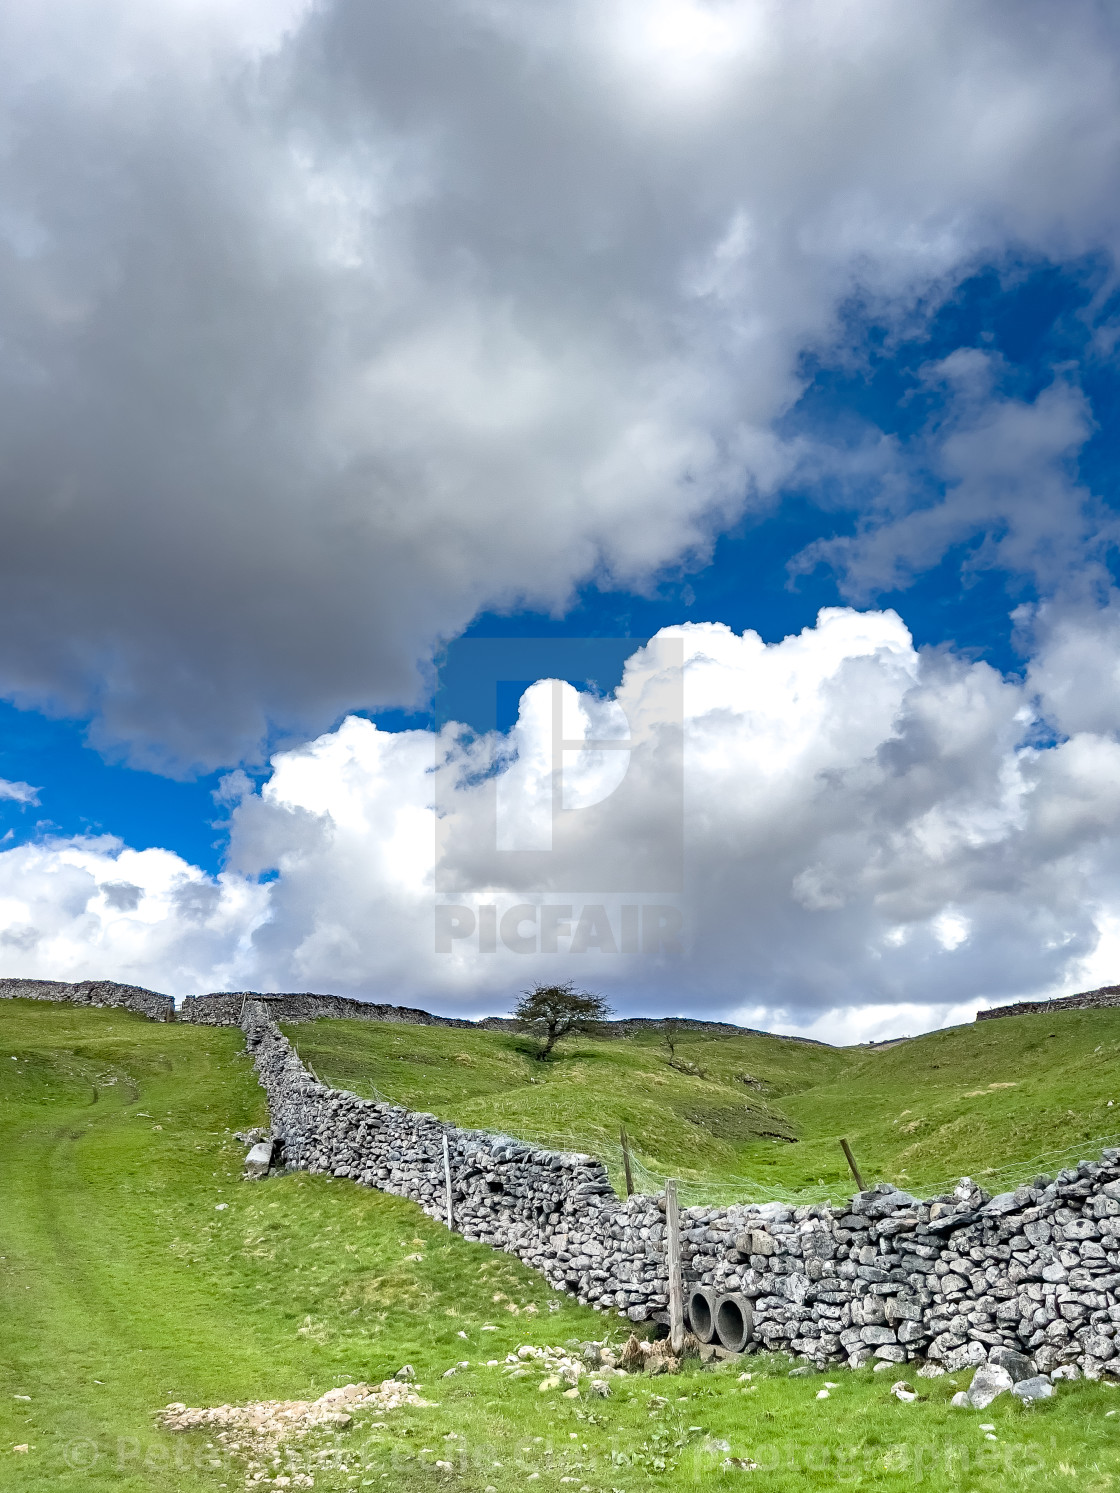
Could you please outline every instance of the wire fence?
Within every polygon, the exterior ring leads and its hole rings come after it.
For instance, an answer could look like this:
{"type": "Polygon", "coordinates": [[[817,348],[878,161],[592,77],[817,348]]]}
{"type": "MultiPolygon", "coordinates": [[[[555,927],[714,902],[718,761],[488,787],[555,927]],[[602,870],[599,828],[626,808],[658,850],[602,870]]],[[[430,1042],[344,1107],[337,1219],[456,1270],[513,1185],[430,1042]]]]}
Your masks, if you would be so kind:
{"type": "MultiPolygon", "coordinates": [[[[669,1176],[676,1176],[680,1201],[687,1206],[723,1206],[738,1202],[781,1202],[796,1206],[849,1198],[855,1191],[854,1180],[844,1177],[797,1187],[755,1177],[726,1174],[715,1177],[689,1176],[686,1169],[664,1170],[630,1143],[630,1160],[635,1192],[653,1195],[661,1193],[669,1176]]],[[[1043,1151],[993,1167],[975,1169],[970,1175],[991,1194],[1009,1191],[1039,1175],[1051,1176],[1084,1160],[1097,1160],[1106,1147],[1120,1146],[1120,1133],[1095,1136],[1062,1148],[1043,1151]]],[[[516,1134],[516,1139],[549,1149],[594,1155],[607,1166],[617,1190],[622,1191],[624,1172],[623,1150],[619,1141],[606,1134],[576,1133],[532,1125],[516,1134]]],[[[951,1192],[963,1174],[959,1171],[950,1176],[933,1175],[905,1180],[906,1190],[925,1198],[951,1192]]],[[[882,1179],[872,1174],[864,1178],[868,1186],[882,1179]]]]}
{"type": "MultiPolygon", "coordinates": [[[[853,1181],[846,1179],[794,1188],[755,1178],[725,1175],[717,1179],[682,1179],[677,1186],[682,1201],[692,1206],[726,1204],[730,1202],[784,1202],[795,1206],[849,1197],[856,1189],[853,1181]]],[[[998,1166],[975,1170],[971,1175],[991,1194],[1009,1191],[1039,1175],[1050,1176],[1083,1160],[1098,1160],[1102,1149],[1120,1144],[1120,1137],[1116,1133],[1094,1137],[1063,1148],[1045,1151],[998,1166]]],[[[636,1191],[661,1192],[667,1175],[647,1165],[631,1149],[631,1162],[636,1191]]],[[[927,1197],[950,1192],[960,1179],[960,1174],[906,1180],[906,1191],[927,1197]]],[[[613,1173],[622,1175],[622,1146],[615,1144],[616,1157],[602,1157],[613,1173]]],[[[867,1176],[864,1181],[869,1185],[879,1178],[867,1176]]]]}

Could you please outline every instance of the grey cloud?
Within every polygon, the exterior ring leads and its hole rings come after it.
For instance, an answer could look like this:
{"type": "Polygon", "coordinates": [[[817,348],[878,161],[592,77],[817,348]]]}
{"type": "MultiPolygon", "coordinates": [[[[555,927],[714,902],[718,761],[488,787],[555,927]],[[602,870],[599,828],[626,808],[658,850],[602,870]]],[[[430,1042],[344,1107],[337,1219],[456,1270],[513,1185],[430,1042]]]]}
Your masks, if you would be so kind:
{"type": "MultiPolygon", "coordinates": [[[[1094,3],[1003,5],[962,0],[822,6],[568,0],[535,10],[491,0],[326,0],[269,28],[265,7],[198,7],[84,6],[49,1],[1,17],[0,87],[6,102],[0,185],[0,506],[0,690],[17,701],[95,715],[94,741],[170,772],[254,758],[269,733],[321,731],[350,708],[408,701],[423,687],[423,658],[483,605],[558,605],[589,576],[638,586],[662,563],[703,554],[713,532],[745,504],[765,504],[796,456],[771,431],[798,391],[798,352],[833,335],[837,305],[858,288],[898,311],[1012,241],[1061,255],[1115,244],[1118,163],[1115,17],[1094,3]]],[[[976,461],[962,445],[956,458],[964,485],[976,461]]]]}
{"type": "Polygon", "coordinates": [[[107,882],[101,884],[99,888],[109,906],[118,911],[131,911],[137,908],[143,895],[143,888],[128,882],[107,882]]]}
{"type": "Polygon", "coordinates": [[[13,925],[0,932],[0,942],[6,946],[23,952],[27,952],[35,948],[41,937],[40,930],[28,925],[13,925]]]}
{"type": "Polygon", "coordinates": [[[1049,726],[1061,733],[1090,733],[1108,737],[1120,736],[1120,597],[1114,591],[1102,608],[1048,604],[1037,608],[1023,608],[1019,615],[1023,637],[1032,652],[1028,678],[1049,726]]]}
{"type": "Polygon", "coordinates": [[[207,881],[190,880],[182,882],[172,895],[172,902],[177,913],[186,920],[201,923],[210,918],[217,910],[221,901],[221,889],[219,885],[207,881]]]}

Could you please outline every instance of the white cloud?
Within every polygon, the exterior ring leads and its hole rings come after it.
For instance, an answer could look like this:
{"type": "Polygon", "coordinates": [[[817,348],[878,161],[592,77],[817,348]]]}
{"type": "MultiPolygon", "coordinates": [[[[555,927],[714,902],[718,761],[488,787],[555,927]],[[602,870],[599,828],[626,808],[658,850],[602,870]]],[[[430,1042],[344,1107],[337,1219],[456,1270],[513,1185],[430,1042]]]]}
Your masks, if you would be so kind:
{"type": "MultiPolygon", "coordinates": [[[[571,818],[587,827],[555,842],[556,874],[546,890],[524,895],[495,844],[494,773],[510,772],[511,737],[383,731],[361,718],[277,758],[260,794],[242,792],[233,816],[231,868],[215,882],[164,851],[128,852],[112,842],[53,843],[0,854],[0,915],[9,973],[128,978],[176,992],[223,987],[333,990],[472,1014],[506,1009],[527,980],[556,973],[600,987],[621,1007],[644,1012],[721,1013],[752,1024],[862,1041],[966,1018],[980,1005],[1103,982],[1120,915],[1120,744],[1090,730],[1041,747],[1028,685],[946,652],[917,652],[897,615],[830,609],[815,626],[772,646],[712,623],[674,628],[685,654],[685,888],[681,896],[602,892],[637,836],[670,867],[675,850],[665,727],[672,726],[663,644],[638,650],[616,696],[635,744],[622,788],[571,818]],[[604,952],[592,908],[605,907],[611,945],[626,945],[625,904],[677,907],[683,916],[684,956],[604,952]],[[481,926],[435,953],[433,901],[496,905],[494,953],[480,950],[481,926]],[[453,823],[444,838],[475,897],[433,896],[436,797],[453,823]],[[529,903],[520,931],[538,952],[514,953],[497,932],[500,914],[529,903]],[[540,952],[541,907],[549,907],[555,954],[540,952]],[[580,914],[587,952],[571,952],[580,914]]],[[[536,684],[522,701],[521,746],[532,755],[552,729],[536,684]]],[[[589,701],[590,719],[619,721],[616,713],[589,701]]]]}
{"type": "Polygon", "coordinates": [[[110,978],[178,994],[229,987],[245,964],[254,928],[268,914],[267,891],[239,878],[221,876],[216,882],[165,849],[131,850],[110,837],[27,844],[0,854],[0,965],[17,975],[62,980],[110,978]]]}
{"type": "Polygon", "coordinates": [[[41,790],[25,782],[9,780],[0,778],[0,800],[15,802],[27,805],[37,805],[39,801],[38,795],[41,790]]]}
{"type": "MultiPolygon", "coordinates": [[[[493,0],[329,0],[317,5],[42,1],[0,17],[0,87],[6,102],[0,177],[0,464],[6,540],[0,562],[0,691],[19,701],[97,715],[96,741],[126,744],[137,760],[178,769],[251,757],[269,731],[318,732],[352,708],[409,699],[428,651],[485,605],[558,606],[587,577],[640,585],[657,566],[698,551],[741,506],[766,503],[797,456],[772,430],[799,390],[799,353],[831,338],[847,297],[867,297],[888,323],[1008,247],[1057,257],[1114,250],[1120,199],[1116,17],[1088,0],[1006,7],[991,0],[860,0],[840,8],[821,0],[565,0],[540,8],[493,0]]],[[[964,501],[999,509],[978,459],[1039,429],[1050,453],[1081,428],[1076,396],[1059,388],[1020,419],[1004,404],[959,430],[943,457],[964,501]]],[[[896,556],[860,552],[869,572],[916,565],[943,540],[908,517],[896,556]]]]}
{"type": "Polygon", "coordinates": [[[1098,608],[1045,606],[1020,613],[1024,631],[1031,636],[1032,652],[1028,678],[1047,720],[1059,733],[1105,735],[1120,733],[1120,598],[1113,592],[1104,606],[1098,608]]]}

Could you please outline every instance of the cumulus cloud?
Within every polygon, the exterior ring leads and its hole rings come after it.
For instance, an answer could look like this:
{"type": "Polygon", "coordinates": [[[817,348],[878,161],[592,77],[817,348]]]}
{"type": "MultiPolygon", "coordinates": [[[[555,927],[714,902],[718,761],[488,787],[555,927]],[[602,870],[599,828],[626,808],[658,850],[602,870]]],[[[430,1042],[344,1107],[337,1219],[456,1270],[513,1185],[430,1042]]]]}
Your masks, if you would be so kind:
{"type": "Polygon", "coordinates": [[[4,967],[19,975],[64,980],[106,977],[180,994],[234,984],[256,925],[268,915],[267,891],[242,878],[223,877],[215,882],[171,852],[162,849],[132,850],[110,836],[27,844],[0,854],[0,940],[4,967]]]}
{"type": "MultiPolygon", "coordinates": [[[[6,103],[0,174],[0,496],[6,520],[0,571],[0,691],[21,702],[96,716],[95,740],[169,771],[252,758],[269,731],[319,732],[350,709],[412,699],[430,648],[485,606],[560,606],[582,580],[640,587],[659,566],[697,555],[743,506],[766,504],[797,457],[773,432],[799,391],[799,354],[833,336],[839,307],[857,293],[890,317],[1012,245],[1055,257],[1114,248],[1119,197],[1116,16],[1089,0],[1008,7],[975,0],[863,1],[840,8],[819,0],[569,0],[530,9],[501,0],[327,0],[317,5],[43,1],[0,13],[0,83],[6,103]]],[[[945,451],[965,493],[988,435],[1016,437],[1006,408],[945,451]]],[[[1076,437],[1077,401],[1059,391],[1034,409],[1053,424],[1076,437]]],[[[943,541],[908,538],[899,565],[943,541]]]]}
{"type": "Polygon", "coordinates": [[[1120,735],[1120,598],[1114,592],[1102,608],[1070,608],[1051,605],[1021,609],[1019,620],[1032,648],[1028,677],[1047,722],[1060,734],[1120,735]]]}
{"type": "Polygon", "coordinates": [[[132,978],[175,992],[224,987],[330,990],[472,1014],[505,1010],[528,980],[555,975],[600,987],[622,1010],[721,1014],[751,1024],[859,1040],[966,1018],[980,1005],[1101,982],[1120,926],[1120,744],[1095,729],[1046,737],[1033,687],[946,651],[918,651],[897,615],[826,609],[815,626],[774,645],[715,623],[678,627],[634,653],[612,703],[561,690],[574,793],[555,820],[552,847],[541,849],[538,818],[527,816],[534,854],[556,858],[550,877],[527,889],[527,866],[497,841],[495,807],[504,777],[539,806],[550,785],[537,769],[553,739],[549,681],[531,686],[511,734],[385,732],[360,717],[275,760],[261,792],[243,792],[232,814],[231,863],[214,881],[163,851],[134,852],[105,841],[23,847],[0,855],[0,915],[11,973],[132,978]],[[618,738],[624,716],[630,747],[625,777],[587,742],[618,738]],[[643,868],[662,864],[661,886],[635,885],[628,851],[640,836],[643,868]],[[453,871],[454,893],[437,889],[436,849],[453,871]],[[435,906],[462,908],[448,924],[440,953],[435,906]],[[673,892],[683,830],[684,888],[673,892]],[[683,731],[683,800],[674,772],[683,731]]]}

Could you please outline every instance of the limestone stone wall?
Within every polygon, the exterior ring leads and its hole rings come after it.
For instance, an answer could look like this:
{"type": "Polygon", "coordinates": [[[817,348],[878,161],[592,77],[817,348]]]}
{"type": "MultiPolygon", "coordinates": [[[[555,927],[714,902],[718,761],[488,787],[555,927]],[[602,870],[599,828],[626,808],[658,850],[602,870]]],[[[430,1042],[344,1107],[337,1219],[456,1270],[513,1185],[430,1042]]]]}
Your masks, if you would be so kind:
{"type": "MultiPolygon", "coordinates": [[[[884,1183],[835,1205],[748,1204],[682,1210],[685,1285],[739,1293],[753,1301],[755,1347],[787,1350],[821,1364],[930,1359],[952,1370],[1016,1352],[1032,1357],[1040,1371],[1075,1362],[1087,1373],[1120,1372],[1116,1335],[1120,1320],[1120,1149],[994,1198],[966,1178],[949,1194],[923,1201],[884,1183]]],[[[248,1000],[242,1020],[286,1163],[415,1199],[430,1215],[446,1220],[443,1140],[449,1143],[454,1227],[466,1236],[506,1250],[585,1303],[638,1321],[665,1320],[668,1292],[662,1197],[618,1198],[601,1163],[589,1156],[552,1152],[501,1136],[458,1128],[435,1117],[331,1089],[314,1079],[271,1019],[272,1003],[248,1000]]]]}
{"type": "Polygon", "coordinates": [[[179,1020],[196,1024],[236,1026],[240,1023],[243,1007],[247,1001],[265,1002],[274,1020],[288,1022],[312,1021],[326,1017],[452,1027],[472,1027],[477,1024],[464,1019],[440,1017],[419,1009],[360,1001],[344,997],[311,993],[223,992],[184,997],[178,1013],[179,1020]]]}
{"type": "Polygon", "coordinates": [[[142,988],[109,981],[86,981],[74,983],[30,979],[0,978],[0,999],[23,998],[101,1007],[117,1007],[133,1011],[155,1020],[165,1021],[174,1019],[174,1002],[171,997],[142,988]]]}
{"type": "Polygon", "coordinates": [[[1120,986],[1111,986],[1042,1002],[1021,1002],[1001,1007],[977,1011],[976,1021],[1012,1016],[1040,1014],[1075,1009],[1092,1009],[1120,1005],[1120,986]]]}

